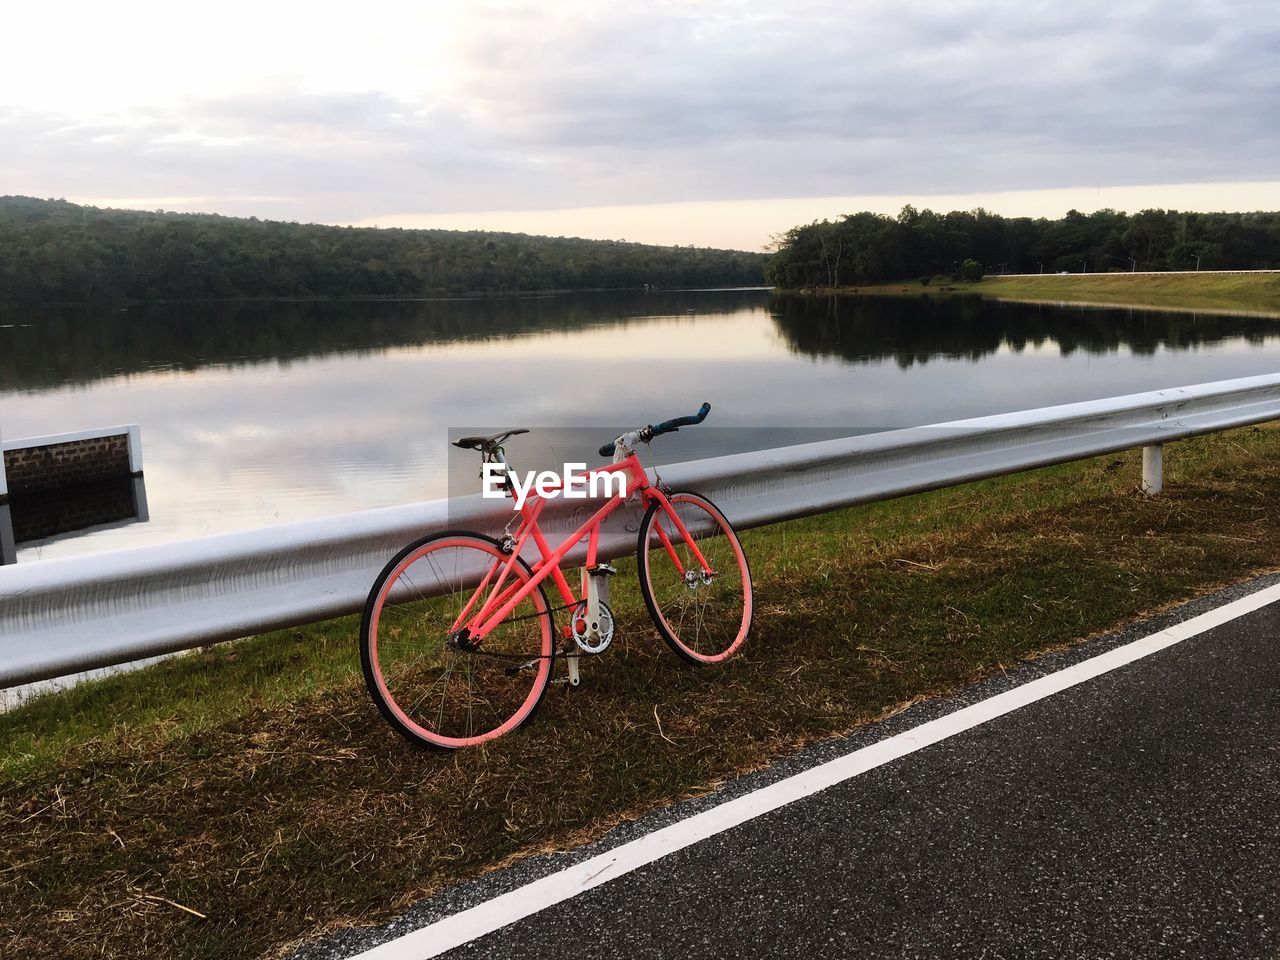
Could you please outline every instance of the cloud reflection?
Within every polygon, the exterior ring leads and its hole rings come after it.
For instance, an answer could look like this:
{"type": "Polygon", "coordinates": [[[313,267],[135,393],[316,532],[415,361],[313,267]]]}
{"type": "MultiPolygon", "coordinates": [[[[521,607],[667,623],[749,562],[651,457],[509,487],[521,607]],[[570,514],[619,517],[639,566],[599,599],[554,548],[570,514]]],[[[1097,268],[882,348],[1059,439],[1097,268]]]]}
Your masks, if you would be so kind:
{"type": "MultiPolygon", "coordinates": [[[[520,308],[548,320],[484,337],[430,337],[391,343],[351,338],[344,346],[308,356],[295,342],[277,359],[267,355],[180,371],[136,371],[105,378],[8,388],[0,396],[5,436],[33,435],[112,423],[141,423],[151,523],[42,548],[38,555],[49,556],[213,533],[446,495],[448,429],[473,426],[584,427],[608,440],[612,430],[690,411],[705,399],[714,403],[713,425],[771,445],[786,442],[787,432],[753,433],[765,427],[794,428],[802,441],[817,427],[834,434],[910,425],[1274,371],[1280,352],[1273,322],[1235,317],[1202,317],[1009,305],[918,310],[914,301],[862,302],[846,310],[811,300],[792,307],[759,294],[729,310],[708,309],[705,294],[687,294],[685,311],[639,320],[599,297],[593,323],[551,323],[556,301],[523,302],[520,308]]],[[[705,454],[693,429],[662,439],[651,452],[666,461],[705,454]]],[[[412,307],[428,317],[440,305],[416,304],[412,307]]]]}

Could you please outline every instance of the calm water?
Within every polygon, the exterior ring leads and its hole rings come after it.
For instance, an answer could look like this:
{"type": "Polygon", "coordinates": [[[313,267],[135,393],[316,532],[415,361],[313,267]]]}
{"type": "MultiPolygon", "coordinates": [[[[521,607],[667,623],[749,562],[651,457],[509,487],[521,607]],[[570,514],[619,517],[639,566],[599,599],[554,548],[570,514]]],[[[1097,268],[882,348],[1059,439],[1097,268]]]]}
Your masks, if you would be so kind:
{"type": "MultiPolygon", "coordinates": [[[[775,298],[759,290],[482,301],[179,306],[96,315],[6,316],[0,320],[0,428],[7,439],[134,422],[142,427],[150,521],[21,546],[20,561],[158,542],[448,495],[447,431],[476,426],[580,427],[597,444],[612,430],[693,411],[704,398],[715,405],[717,451],[938,421],[1280,370],[1280,320],[959,300],[856,299],[839,302],[775,298]]],[[[686,430],[653,453],[659,462],[704,453],[686,430]]]]}

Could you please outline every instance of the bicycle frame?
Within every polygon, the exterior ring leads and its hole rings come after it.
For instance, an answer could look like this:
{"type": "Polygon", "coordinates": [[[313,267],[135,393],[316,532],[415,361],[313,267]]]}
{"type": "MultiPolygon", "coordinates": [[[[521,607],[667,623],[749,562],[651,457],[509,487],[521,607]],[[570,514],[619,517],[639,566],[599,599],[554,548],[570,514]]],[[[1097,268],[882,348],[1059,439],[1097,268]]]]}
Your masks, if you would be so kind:
{"type": "MultiPolygon", "coordinates": [[[[553,580],[566,606],[571,607],[580,601],[559,566],[564,557],[586,537],[588,541],[586,568],[596,566],[600,527],[607,517],[625,501],[625,497],[615,494],[555,549],[551,548],[539,526],[538,519],[548,500],[533,495],[520,507],[521,521],[514,535],[514,546],[507,561],[493,563],[454,622],[451,630],[456,631],[466,626],[468,642],[477,644],[503,621],[520,603],[549,578],[553,580]],[[531,540],[541,557],[531,565],[533,577],[523,584],[507,580],[523,550],[531,540]],[[477,601],[488,589],[488,597],[472,617],[472,611],[477,601]]],[[[630,492],[638,493],[645,503],[657,501],[674,522],[678,538],[688,545],[705,575],[713,574],[706,559],[663,492],[650,483],[637,455],[632,453],[620,461],[596,468],[594,472],[625,472],[630,492]]],[[[665,549],[682,575],[686,572],[674,544],[659,524],[656,529],[665,549]]]]}

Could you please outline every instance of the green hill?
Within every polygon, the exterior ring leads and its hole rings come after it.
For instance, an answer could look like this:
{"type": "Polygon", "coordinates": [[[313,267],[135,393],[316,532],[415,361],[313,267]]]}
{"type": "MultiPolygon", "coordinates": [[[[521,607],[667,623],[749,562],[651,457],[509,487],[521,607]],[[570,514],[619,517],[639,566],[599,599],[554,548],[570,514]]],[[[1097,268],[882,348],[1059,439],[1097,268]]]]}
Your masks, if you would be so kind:
{"type": "Polygon", "coordinates": [[[752,285],[761,283],[766,255],[739,251],[477,231],[417,230],[338,227],[212,215],[99,209],[62,201],[0,196],[0,305],[302,297],[405,297],[511,293],[535,291],[752,285]]]}

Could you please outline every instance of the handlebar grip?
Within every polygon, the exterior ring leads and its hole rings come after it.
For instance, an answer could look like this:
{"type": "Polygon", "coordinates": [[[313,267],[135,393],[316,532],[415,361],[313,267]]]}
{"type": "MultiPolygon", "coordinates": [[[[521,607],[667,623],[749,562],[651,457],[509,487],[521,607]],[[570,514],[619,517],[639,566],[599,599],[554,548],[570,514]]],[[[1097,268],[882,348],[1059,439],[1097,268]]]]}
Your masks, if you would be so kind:
{"type": "MultiPolygon", "coordinates": [[[[644,428],[638,432],[639,438],[646,442],[651,438],[657,435],[676,431],[681,426],[700,424],[710,412],[711,406],[709,402],[704,402],[695,415],[674,418],[657,425],[644,428]]],[[[597,452],[602,457],[610,457],[614,455],[616,448],[616,440],[602,445],[597,452]]]]}
{"type": "Polygon", "coordinates": [[[681,426],[700,424],[710,412],[711,406],[709,402],[704,402],[695,415],[674,418],[653,427],[654,435],[675,431],[681,426]]]}

